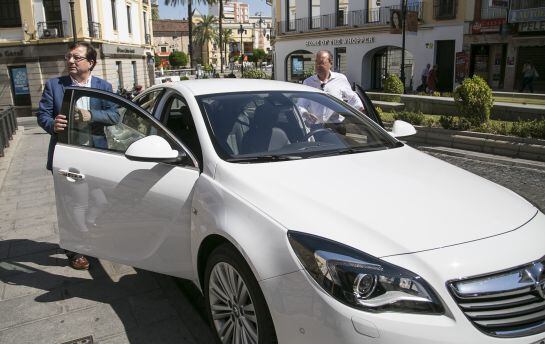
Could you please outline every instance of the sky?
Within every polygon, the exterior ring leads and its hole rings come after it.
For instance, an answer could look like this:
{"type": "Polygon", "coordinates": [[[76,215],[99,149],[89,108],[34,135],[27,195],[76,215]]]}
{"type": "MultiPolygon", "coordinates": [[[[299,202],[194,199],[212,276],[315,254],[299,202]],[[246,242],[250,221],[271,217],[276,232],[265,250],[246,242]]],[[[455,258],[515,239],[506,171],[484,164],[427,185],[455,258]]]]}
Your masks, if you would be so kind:
{"type": "MultiPolygon", "coordinates": [[[[164,0],[158,0],[159,6],[159,15],[161,19],[178,19],[187,18],[187,5],[183,6],[178,5],[173,7],[173,6],[164,6],[164,0]]],[[[271,16],[271,6],[266,4],[265,0],[242,0],[238,2],[245,2],[249,4],[250,15],[253,15],[257,12],[261,11],[264,16],[266,15],[271,16]]],[[[197,7],[202,14],[207,14],[207,5],[197,5],[197,7]]]]}

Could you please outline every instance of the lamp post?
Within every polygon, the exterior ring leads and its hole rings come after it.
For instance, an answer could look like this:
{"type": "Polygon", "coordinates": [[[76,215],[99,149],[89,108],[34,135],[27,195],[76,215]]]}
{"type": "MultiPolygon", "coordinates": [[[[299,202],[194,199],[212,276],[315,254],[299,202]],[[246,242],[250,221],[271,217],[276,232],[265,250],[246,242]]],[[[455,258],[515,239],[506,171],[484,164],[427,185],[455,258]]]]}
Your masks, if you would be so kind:
{"type": "Polygon", "coordinates": [[[71,13],[71,19],[73,38],[73,42],[76,43],[77,41],[77,35],[75,21],[75,16],[74,7],[75,1],[73,0],[69,0],[70,9],[71,13]]]}
{"type": "Polygon", "coordinates": [[[405,75],[405,57],[406,35],[406,26],[407,4],[407,0],[401,0],[402,8],[402,44],[401,65],[401,69],[400,78],[402,82],[403,86],[403,94],[407,93],[406,92],[405,75]]]}
{"type": "Polygon", "coordinates": [[[241,77],[243,77],[244,69],[244,57],[243,38],[243,34],[247,33],[246,32],[246,30],[244,29],[242,24],[240,24],[240,26],[237,32],[240,34],[241,53],[241,73],[241,77]]]}

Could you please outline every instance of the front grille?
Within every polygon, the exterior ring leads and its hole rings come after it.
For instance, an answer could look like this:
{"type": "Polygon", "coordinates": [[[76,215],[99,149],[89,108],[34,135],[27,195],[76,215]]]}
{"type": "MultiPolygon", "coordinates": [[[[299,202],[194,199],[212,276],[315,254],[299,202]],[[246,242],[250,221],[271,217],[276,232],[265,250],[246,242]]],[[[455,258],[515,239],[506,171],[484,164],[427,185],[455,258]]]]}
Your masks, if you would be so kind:
{"type": "Polygon", "coordinates": [[[541,260],[519,267],[505,271],[482,276],[447,282],[449,290],[460,308],[466,316],[480,331],[492,336],[509,338],[527,336],[539,333],[545,332],[545,258],[541,260]]]}

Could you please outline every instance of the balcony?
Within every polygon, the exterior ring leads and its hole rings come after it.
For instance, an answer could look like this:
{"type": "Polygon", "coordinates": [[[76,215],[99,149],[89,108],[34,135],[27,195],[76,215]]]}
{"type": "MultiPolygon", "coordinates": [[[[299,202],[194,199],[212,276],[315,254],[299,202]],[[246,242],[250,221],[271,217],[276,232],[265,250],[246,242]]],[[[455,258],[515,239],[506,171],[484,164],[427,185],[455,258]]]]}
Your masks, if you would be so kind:
{"type": "MultiPolygon", "coordinates": [[[[320,16],[299,18],[288,21],[281,21],[277,23],[277,33],[281,35],[288,34],[312,32],[323,30],[327,30],[340,28],[357,27],[366,27],[384,25],[388,25],[390,20],[390,9],[400,9],[400,6],[391,6],[372,9],[367,9],[351,11],[340,11],[336,13],[326,14],[320,16]]],[[[422,21],[423,13],[423,3],[417,3],[407,7],[407,11],[416,11],[418,14],[418,19],[422,21]]]]}
{"type": "Polygon", "coordinates": [[[545,0],[520,0],[516,1],[511,1],[511,10],[515,10],[526,9],[536,8],[545,7],[545,0]]]}
{"type": "Polygon", "coordinates": [[[438,20],[444,20],[455,19],[457,14],[458,0],[434,0],[434,18],[438,20]]]}
{"type": "Polygon", "coordinates": [[[145,34],[145,43],[146,45],[150,45],[152,44],[151,39],[151,35],[149,34],[145,34]]]}
{"type": "Polygon", "coordinates": [[[89,22],[89,37],[99,39],[101,38],[101,27],[100,23],[96,22],[89,22]]]}
{"type": "Polygon", "coordinates": [[[37,22],[37,28],[39,40],[40,39],[61,38],[66,37],[66,33],[67,21],[47,21],[45,22],[37,22]]]}

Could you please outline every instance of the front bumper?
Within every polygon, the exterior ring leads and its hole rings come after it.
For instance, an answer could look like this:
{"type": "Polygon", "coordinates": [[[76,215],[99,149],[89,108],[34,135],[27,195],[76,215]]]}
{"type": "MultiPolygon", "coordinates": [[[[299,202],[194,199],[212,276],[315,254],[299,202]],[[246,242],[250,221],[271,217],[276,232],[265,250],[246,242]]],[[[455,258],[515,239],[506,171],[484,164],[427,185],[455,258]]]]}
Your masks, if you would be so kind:
{"type": "MultiPolygon", "coordinates": [[[[490,337],[480,332],[462,315],[451,316],[449,312],[445,315],[426,315],[395,313],[381,313],[377,314],[361,311],[342,304],[323,291],[304,270],[261,281],[260,285],[267,301],[274,323],[279,343],[329,343],[349,344],[374,343],[432,344],[441,343],[447,344],[452,343],[506,344],[506,339],[490,337]]],[[[510,339],[509,344],[541,344],[540,340],[545,340],[545,333],[532,336],[510,339]]]]}

